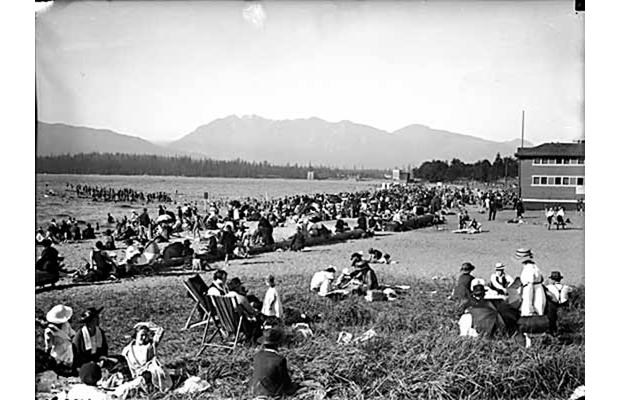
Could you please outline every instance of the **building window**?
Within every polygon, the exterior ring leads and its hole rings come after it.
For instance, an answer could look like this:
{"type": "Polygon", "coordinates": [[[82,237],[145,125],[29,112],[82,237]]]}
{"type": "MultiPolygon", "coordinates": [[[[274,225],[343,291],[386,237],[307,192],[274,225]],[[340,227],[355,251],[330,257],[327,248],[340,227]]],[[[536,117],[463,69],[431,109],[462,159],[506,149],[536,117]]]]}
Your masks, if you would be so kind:
{"type": "Polygon", "coordinates": [[[536,158],[533,160],[533,164],[535,165],[539,165],[541,164],[541,160],[540,158],[536,158]]]}
{"type": "Polygon", "coordinates": [[[582,158],[578,158],[577,163],[577,164],[582,165],[584,164],[584,159],[582,158]]]}
{"type": "Polygon", "coordinates": [[[569,184],[569,177],[562,177],[562,185],[564,186],[568,186],[569,184]]]}
{"type": "Polygon", "coordinates": [[[568,158],[564,158],[563,160],[563,164],[568,165],[570,161],[568,158]]]}
{"type": "Polygon", "coordinates": [[[562,178],[560,177],[555,177],[555,185],[561,185],[562,183],[562,178]]]}
{"type": "Polygon", "coordinates": [[[584,184],[584,177],[577,177],[577,185],[579,186],[583,186],[584,184]]]}
{"type": "Polygon", "coordinates": [[[533,179],[533,185],[539,185],[540,183],[540,177],[536,176],[534,176],[533,179]]]}
{"type": "Polygon", "coordinates": [[[545,185],[547,184],[547,177],[541,177],[540,180],[540,184],[545,185]]]}
{"type": "Polygon", "coordinates": [[[543,158],[542,160],[541,158],[541,164],[545,165],[548,164],[548,159],[543,158]]]}
{"type": "Polygon", "coordinates": [[[551,165],[555,165],[556,163],[556,159],[552,158],[548,159],[547,163],[551,165]]]}
{"type": "Polygon", "coordinates": [[[576,185],[577,179],[576,177],[569,177],[569,185],[573,186],[576,185]]]}
{"type": "Polygon", "coordinates": [[[572,158],[568,161],[570,161],[570,164],[574,165],[578,164],[578,160],[576,158],[572,158]]]}

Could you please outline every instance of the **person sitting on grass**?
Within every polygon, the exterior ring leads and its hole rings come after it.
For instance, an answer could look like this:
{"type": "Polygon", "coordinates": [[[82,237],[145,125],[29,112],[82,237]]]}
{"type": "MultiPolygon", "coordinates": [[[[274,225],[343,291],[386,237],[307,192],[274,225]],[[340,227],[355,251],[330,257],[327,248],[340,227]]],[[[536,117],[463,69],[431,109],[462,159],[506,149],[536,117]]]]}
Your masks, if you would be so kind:
{"type": "Polygon", "coordinates": [[[299,251],[303,249],[305,245],[305,236],[303,232],[303,227],[300,223],[296,227],[296,233],[292,236],[291,241],[290,250],[293,251],[299,251]]]}
{"type": "Polygon", "coordinates": [[[66,372],[72,370],[74,359],[72,340],[76,333],[72,328],[69,322],[73,314],[72,308],[64,305],[59,304],[50,309],[46,316],[46,321],[44,333],[45,351],[54,361],[56,372],[66,372]]]}
{"type": "Polygon", "coordinates": [[[53,247],[51,239],[44,239],[42,242],[43,247],[40,257],[35,264],[35,282],[55,282],[59,280],[61,269],[60,263],[61,259],[56,248],[53,247]]]}
{"type": "Polygon", "coordinates": [[[464,262],[460,268],[461,274],[458,278],[456,285],[452,292],[451,299],[457,302],[457,307],[461,307],[468,302],[471,298],[471,284],[474,278],[471,273],[475,268],[475,266],[469,262],[464,262]]]}
{"type": "Polygon", "coordinates": [[[137,378],[141,376],[145,379],[147,386],[152,387],[161,392],[167,392],[172,386],[172,379],[157,358],[157,347],[160,342],[164,332],[163,328],[151,322],[139,322],[134,327],[134,331],[133,340],[122,350],[122,354],[127,362],[132,378],[137,378]]]}
{"type": "Polygon", "coordinates": [[[102,389],[97,388],[97,383],[102,377],[102,371],[100,366],[94,362],[89,362],[83,364],[79,369],[79,375],[81,383],[73,385],[69,391],[59,396],[58,400],[111,400],[113,397],[102,389]]]}
{"type": "Polygon", "coordinates": [[[278,353],[278,347],[282,343],[284,336],[283,332],[277,328],[272,328],[265,331],[263,335],[258,341],[264,346],[254,357],[254,367],[252,376],[249,384],[250,392],[255,396],[275,396],[292,395],[299,389],[299,385],[292,381],[288,370],[286,358],[278,353]]]}
{"type": "Polygon", "coordinates": [[[335,232],[338,233],[342,233],[350,230],[350,228],[348,224],[343,220],[339,218],[336,222],[335,225],[335,232]]]}
{"type": "Polygon", "coordinates": [[[92,223],[87,223],[85,228],[82,233],[82,239],[85,240],[95,239],[95,232],[91,224],[92,223]]]}
{"type": "Polygon", "coordinates": [[[106,229],[106,231],[104,232],[102,244],[103,244],[103,249],[108,250],[116,250],[115,242],[114,240],[113,233],[110,229],[106,229]]]}
{"type": "Polygon", "coordinates": [[[489,282],[489,287],[496,292],[501,295],[507,295],[508,293],[507,288],[513,283],[514,279],[510,276],[505,273],[505,265],[502,263],[495,263],[495,272],[491,276],[489,282]]]}
{"type": "Polygon", "coordinates": [[[99,362],[107,358],[108,354],[108,346],[105,332],[99,326],[99,315],[104,307],[98,308],[90,307],[82,314],[79,321],[82,325],[73,338],[74,354],[74,365],[79,368],[84,364],[90,362],[99,362]]]}
{"type": "Polygon", "coordinates": [[[90,264],[91,268],[83,278],[84,281],[90,282],[104,280],[110,278],[116,278],[116,271],[117,267],[115,261],[107,254],[101,241],[97,241],[95,244],[95,248],[91,251],[90,260],[90,264]]]}
{"type": "Polygon", "coordinates": [[[363,252],[356,252],[351,255],[352,265],[353,269],[350,276],[352,280],[360,281],[364,285],[366,290],[375,290],[379,288],[377,276],[374,271],[366,260],[363,260],[363,252]]]}
{"type": "Polygon", "coordinates": [[[276,287],[275,278],[273,275],[268,275],[265,279],[265,283],[268,288],[265,294],[263,302],[263,306],[261,312],[264,316],[269,317],[274,317],[280,320],[284,320],[284,315],[283,308],[280,296],[276,287]]]}
{"type": "Polygon", "coordinates": [[[319,271],[314,274],[311,280],[310,286],[310,290],[319,294],[319,296],[326,296],[331,290],[331,285],[335,278],[335,269],[333,265],[329,265],[329,267],[322,271],[319,271]]]}

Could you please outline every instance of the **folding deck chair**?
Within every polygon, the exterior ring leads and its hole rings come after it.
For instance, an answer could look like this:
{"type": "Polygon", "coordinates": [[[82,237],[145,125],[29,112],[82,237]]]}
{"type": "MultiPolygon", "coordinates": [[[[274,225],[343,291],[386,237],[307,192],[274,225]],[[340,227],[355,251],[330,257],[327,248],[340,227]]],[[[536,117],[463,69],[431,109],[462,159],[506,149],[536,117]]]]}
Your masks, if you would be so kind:
{"type": "Polygon", "coordinates": [[[219,328],[216,320],[215,319],[216,313],[206,295],[208,287],[200,275],[197,274],[192,277],[183,282],[183,283],[189,294],[195,303],[182,330],[183,331],[204,325],[205,326],[202,337],[201,344],[201,349],[203,348],[206,338],[208,329],[211,321],[213,321],[217,329],[219,328]],[[198,314],[199,318],[198,322],[191,322],[195,314],[198,314]]]}
{"type": "Polygon", "coordinates": [[[197,357],[209,346],[223,348],[234,351],[239,340],[243,319],[237,310],[237,304],[236,299],[230,297],[209,295],[207,297],[211,305],[211,309],[214,313],[214,320],[219,329],[216,330],[207,341],[201,344],[201,348],[196,357],[197,357]],[[211,343],[218,332],[224,344],[211,343]],[[232,342],[225,341],[233,336],[232,342]]]}

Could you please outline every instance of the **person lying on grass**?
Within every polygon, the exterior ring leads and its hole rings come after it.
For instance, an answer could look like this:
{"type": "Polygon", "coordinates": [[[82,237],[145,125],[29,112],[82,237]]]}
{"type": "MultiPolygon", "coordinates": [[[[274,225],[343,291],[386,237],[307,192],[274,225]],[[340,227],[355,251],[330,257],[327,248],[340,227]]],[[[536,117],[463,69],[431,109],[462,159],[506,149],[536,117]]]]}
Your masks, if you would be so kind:
{"type": "Polygon", "coordinates": [[[144,377],[148,386],[162,392],[168,391],[172,386],[172,380],[157,358],[157,347],[160,342],[164,332],[163,328],[151,322],[142,322],[134,325],[134,331],[133,340],[122,350],[122,354],[126,360],[130,370],[132,378],[144,377]]]}
{"type": "Polygon", "coordinates": [[[371,247],[368,251],[370,258],[369,262],[371,263],[375,263],[390,264],[390,258],[391,258],[389,254],[381,252],[382,251],[372,248],[371,247]]]}
{"type": "Polygon", "coordinates": [[[249,386],[250,392],[255,396],[275,396],[292,395],[299,389],[299,385],[295,383],[291,380],[287,366],[286,358],[278,353],[278,348],[284,337],[282,330],[276,328],[266,329],[259,341],[263,346],[261,350],[257,352],[254,358],[254,367],[249,386]]]}

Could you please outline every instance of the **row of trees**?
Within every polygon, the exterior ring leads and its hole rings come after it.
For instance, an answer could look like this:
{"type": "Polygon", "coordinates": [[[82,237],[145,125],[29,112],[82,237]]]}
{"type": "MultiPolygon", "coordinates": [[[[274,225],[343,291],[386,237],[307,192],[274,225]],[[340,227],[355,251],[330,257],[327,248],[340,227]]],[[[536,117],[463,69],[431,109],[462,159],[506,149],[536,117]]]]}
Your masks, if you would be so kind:
{"type": "Polygon", "coordinates": [[[82,154],[36,157],[36,173],[69,174],[135,175],[149,175],[205,177],[250,178],[273,178],[306,179],[308,170],[313,170],[315,174],[315,179],[356,177],[382,179],[387,170],[352,170],[331,168],[322,166],[302,166],[297,164],[281,166],[271,164],[265,161],[261,162],[250,162],[237,159],[228,161],[207,159],[195,159],[183,156],[164,156],[111,153],[90,153],[82,154]]]}
{"type": "Polygon", "coordinates": [[[446,161],[435,160],[424,162],[419,167],[412,170],[412,175],[416,178],[433,182],[449,182],[459,180],[473,180],[483,182],[490,182],[506,178],[513,178],[518,176],[518,164],[517,160],[511,157],[506,157],[502,158],[498,153],[492,165],[487,159],[473,163],[463,163],[461,160],[454,158],[449,165],[446,161]]]}
{"type": "MultiPolygon", "coordinates": [[[[323,166],[302,166],[297,164],[280,166],[265,162],[250,162],[237,159],[228,161],[207,159],[195,159],[185,156],[166,156],[100,153],[36,157],[36,173],[70,174],[138,175],[188,176],[193,177],[263,178],[306,179],[308,170],[313,170],[317,179],[355,177],[381,179],[390,172],[386,170],[356,170],[332,168],[323,166]]],[[[508,177],[516,177],[518,173],[518,161],[510,157],[502,157],[498,153],[492,165],[487,159],[469,164],[454,158],[450,164],[445,161],[434,160],[425,162],[412,170],[412,177],[433,182],[449,182],[459,180],[473,180],[483,182],[490,182],[508,177]]]]}

